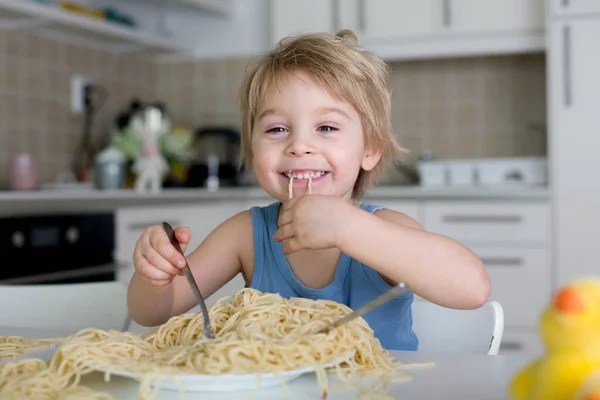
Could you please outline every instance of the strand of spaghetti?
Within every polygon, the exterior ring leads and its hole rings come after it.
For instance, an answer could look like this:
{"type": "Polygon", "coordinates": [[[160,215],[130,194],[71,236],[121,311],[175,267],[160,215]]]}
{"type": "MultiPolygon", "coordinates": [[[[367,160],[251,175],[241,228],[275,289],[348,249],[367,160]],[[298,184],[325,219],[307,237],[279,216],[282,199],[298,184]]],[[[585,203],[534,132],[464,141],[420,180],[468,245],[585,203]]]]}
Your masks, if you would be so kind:
{"type": "Polygon", "coordinates": [[[290,173],[290,178],[288,190],[288,195],[289,199],[292,199],[293,197],[293,182],[294,178],[290,173]]]}
{"type": "Polygon", "coordinates": [[[312,182],[312,177],[309,177],[308,180],[308,194],[312,194],[312,190],[311,186],[312,182]]]}

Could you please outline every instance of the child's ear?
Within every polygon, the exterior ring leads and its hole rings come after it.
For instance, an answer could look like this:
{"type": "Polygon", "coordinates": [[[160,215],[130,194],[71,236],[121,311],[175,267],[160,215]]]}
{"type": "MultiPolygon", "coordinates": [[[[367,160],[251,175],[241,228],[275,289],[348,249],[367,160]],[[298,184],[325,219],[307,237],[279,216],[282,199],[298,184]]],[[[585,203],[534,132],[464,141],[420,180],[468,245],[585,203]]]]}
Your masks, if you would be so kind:
{"type": "Polygon", "coordinates": [[[361,164],[361,168],[366,171],[370,171],[375,168],[375,167],[381,158],[383,153],[381,149],[366,149],[365,154],[364,152],[363,159],[361,164]]]}

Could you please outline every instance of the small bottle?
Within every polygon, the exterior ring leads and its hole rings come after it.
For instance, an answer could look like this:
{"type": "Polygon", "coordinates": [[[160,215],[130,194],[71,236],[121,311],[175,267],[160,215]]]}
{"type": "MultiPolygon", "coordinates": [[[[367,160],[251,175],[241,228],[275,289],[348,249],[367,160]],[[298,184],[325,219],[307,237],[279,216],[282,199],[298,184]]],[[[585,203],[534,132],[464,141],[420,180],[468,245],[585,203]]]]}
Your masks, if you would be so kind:
{"type": "Polygon", "coordinates": [[[219,160],[218,156],[212,154],[207,157],[207,162],[208,176],[206,182],[206,186],[209,191],[213,192],[219,190],[219,160]]]}

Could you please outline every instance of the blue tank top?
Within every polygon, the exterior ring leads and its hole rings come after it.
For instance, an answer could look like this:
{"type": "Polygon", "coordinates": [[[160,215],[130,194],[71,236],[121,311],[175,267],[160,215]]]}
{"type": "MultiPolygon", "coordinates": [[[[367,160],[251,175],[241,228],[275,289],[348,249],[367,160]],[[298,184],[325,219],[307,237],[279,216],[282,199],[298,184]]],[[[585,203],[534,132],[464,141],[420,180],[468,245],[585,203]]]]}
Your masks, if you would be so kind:
{"type": "MultiPolygon", "coordinates": [[[[336,269],[334,281],[324,288],[316,289],[307,287],[296,278],[285,256],[281,243],[274,241],[273,237],[278,228],[277,224],[280,201],[267,206],[251,208],[254,240],[254,269],[251,287],[262,292],[279,294],[285,298],[296,297],[331,300],[345,305],[353,309],[357,309],[373,298],[389,290],[391,286],[380,276],[378,272],[343,253],[340,258],[336,269]]],[[[391,301],[362,316],[373,330],[383,347],[389,350],[418,350],[418,340],[412,328],[412,305],[414,294],[408,291],[391,301]]],[[[361,209],[372,213],[385,207],[362,203],[361,209]]]]}

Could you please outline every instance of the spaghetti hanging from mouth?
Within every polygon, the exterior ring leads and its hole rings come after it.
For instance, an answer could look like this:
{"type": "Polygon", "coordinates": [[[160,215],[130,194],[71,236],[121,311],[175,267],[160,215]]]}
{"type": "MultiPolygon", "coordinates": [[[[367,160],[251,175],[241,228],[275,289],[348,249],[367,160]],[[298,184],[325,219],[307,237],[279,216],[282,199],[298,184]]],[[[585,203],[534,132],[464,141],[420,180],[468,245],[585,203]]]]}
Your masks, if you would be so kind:
{"type": "Polygon", "coordinates": [[[290,174],[290,176],[288,192],[289,199],[292,199],[293,197],[293,182],[294,178],[293,175],[290,174]]]}
{"type": "Polygon", "coordinates": [[[312,177],[309,177],[308,180],[308,193],[309,195],[312,194],[312,186],[311,188],[312,181],[312,177]]]}

